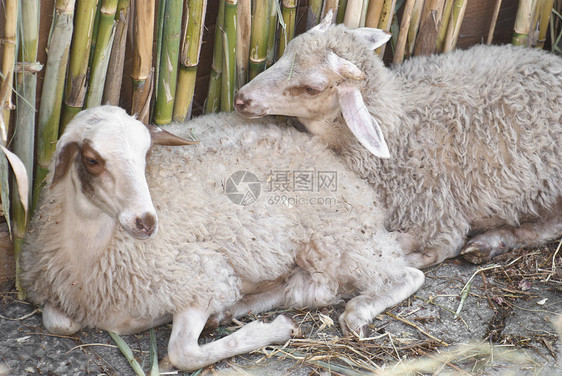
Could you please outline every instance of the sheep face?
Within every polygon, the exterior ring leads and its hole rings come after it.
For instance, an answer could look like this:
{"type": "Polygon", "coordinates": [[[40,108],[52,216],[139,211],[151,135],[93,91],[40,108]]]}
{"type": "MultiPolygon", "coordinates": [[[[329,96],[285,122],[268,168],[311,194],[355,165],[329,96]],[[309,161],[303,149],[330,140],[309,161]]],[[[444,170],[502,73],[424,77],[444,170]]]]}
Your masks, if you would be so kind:
{"type": "Polygon", "coordinates": [[[124,230],[132,236],[139,239],[146,239],[157,231],[157,218],[145,177],[146,156],[151,144],[150,132],[142,123],[130,117],[121,109],[106,107],[99,107],[79,113],[67,127],[57,146],[55,170],[51,187],[53,190],[63,179],[70,179],[72,184],[60,184],[75,191],[68,195],[74,198],[71,210],[76,210],[83,216],[94,218],[100,215],[100,211],[121,225],[124,230]],[[112,135],[111,139],[107,137],[109,131],[112,135]]]}
{"type": "Polygon", "coordinates": [[[372,56],[372,51],[388,41],[391,36],[382,30],[366,28],[351,30],[342,26],[332,27],[325,22],[292,40],[280,60],[241,89],[235,97],[234,104],[236,111],[247,117],[259,117],[267,115],[277,115],[296,116],[306,127],[308,131],[321,137],[334,148],[341,146],[342,137],[351,132],[374,155],[384,158],[389,158],[389,152],[377,121],[372,117],[362,98],[361,89],[365,84],[367,77],[354,63],[342,56],[337,47],[338,39],[343,36],[349,40],[340,43],[358,44],[372,56]],[[339,121],[342,114],[345,122],[339,121]]]}

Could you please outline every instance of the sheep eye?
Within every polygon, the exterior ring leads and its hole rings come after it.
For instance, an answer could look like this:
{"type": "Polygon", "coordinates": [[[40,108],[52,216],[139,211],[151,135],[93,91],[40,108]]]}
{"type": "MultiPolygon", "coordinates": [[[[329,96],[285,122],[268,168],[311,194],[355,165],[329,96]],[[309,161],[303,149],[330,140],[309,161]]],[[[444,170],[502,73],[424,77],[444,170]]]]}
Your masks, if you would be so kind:
{"type": "Polygon", "coordinates": [[[98,165],[98,161],[94,159],[90,158],[85,158],[85,162],[90,166],[94,166],[98,165]]]}
{"type": "Polygon", "coordinates": [[[306,93],[310,95],[316,95],[320,93],[320,90],[318,90],[309,86],[304,86],[303,88],[306,93]]]}

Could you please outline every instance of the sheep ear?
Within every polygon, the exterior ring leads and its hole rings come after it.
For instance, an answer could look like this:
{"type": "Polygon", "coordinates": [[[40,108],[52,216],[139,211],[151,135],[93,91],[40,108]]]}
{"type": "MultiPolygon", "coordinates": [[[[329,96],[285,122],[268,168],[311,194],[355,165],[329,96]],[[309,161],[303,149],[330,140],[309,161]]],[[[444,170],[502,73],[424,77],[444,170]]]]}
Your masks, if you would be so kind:
{"type": "Polygon", "coordinates": [[[79,144],[75,141],[64,144],[62,147],[61,147],[57,157],[53,179],[50,187],[51,189],[55,186],[65,177],[69,170],[76,156],[80,150],[79,144]]]}
{"type": "Polygon", "coordinates": [[[150,132],[153,144],[167,146],[175,146],[190,145],[199,143],[199,141],[190,141],[186,140],[167,131],[159,127],[154,125],[148,124],[146,126],[150,132]]]}
{"type": "Polygon", "coordinates": [[[342,77],[357,80],[362,80],[366,79],[366,75],[354,64],[346,59],[342,58],[332,51],[330,51],[328,57],[328,63],[331,69],[342,77]]]}
{"type": "Polygon", "coordinates": [[[368,44],[368,48],[371,50],[374,50],[380,47],[389,41],[392,35],[386,31],[380,29],[372,28],[368,28],[363,28],[351,29],[347,31],[352,33],[357,37],[361,39],[368,44]]]}
{"type": "Polygon", "coordinates": [[[367,109],[360,92],[358,88],[352,85],[341,84],[337,89],[338,99],[343,116],[349,128],[363,146],[367,149],[374,155],[381,158],[389,158],[390,154],[379,125],[375,118],[373,118],[367,109]]]}
{"type": "Polygon", "coordinates": [[[333,21],[333,9],[329,9],[325,16],[320,23],[309,30],[309,31],[314,32],[318,32],[322,33],[326,31],[333,21]]]}

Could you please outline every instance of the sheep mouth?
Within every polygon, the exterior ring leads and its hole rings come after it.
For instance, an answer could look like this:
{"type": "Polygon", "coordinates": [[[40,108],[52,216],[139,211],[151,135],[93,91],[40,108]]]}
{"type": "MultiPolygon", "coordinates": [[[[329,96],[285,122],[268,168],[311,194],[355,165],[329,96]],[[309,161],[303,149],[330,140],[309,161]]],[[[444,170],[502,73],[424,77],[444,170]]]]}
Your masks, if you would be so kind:
{"type": "Polygon", "coordinates": [[[122,224],[121,225],[121,226],[125,232],[134,238],[138,240],[146,240],[154,236],[157,232],[157,227],[154,228],[149,230],[145,229],[141,229],[136,226],[130,226],[122,224]]]}
{"type": "Polygon", "coordinates": [[[266,110],[263,111],[258,113],[239,109],[235,107],[237,113],[242,116],[249,119],[254,119],[263,117],[267,115],[268,115],[266,110]]]}

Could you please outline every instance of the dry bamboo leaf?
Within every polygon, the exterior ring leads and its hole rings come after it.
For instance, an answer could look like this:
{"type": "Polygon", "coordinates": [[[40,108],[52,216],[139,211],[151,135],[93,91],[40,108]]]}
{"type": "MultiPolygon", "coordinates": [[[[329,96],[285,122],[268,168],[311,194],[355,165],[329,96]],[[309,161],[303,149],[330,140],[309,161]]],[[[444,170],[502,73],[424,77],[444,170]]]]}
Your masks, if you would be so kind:
{"type": "Polygon", "coordinates": [[[22,161],[15,154],[11,152],[3,146],[0,145],[0,147],[6,156],[11,166],[15,176],[18,188],[18,192],[20,200],[25,212],[27,213],[28,207],[28,197],[29,187],[27,174],[26,169],[22,161]]]}

